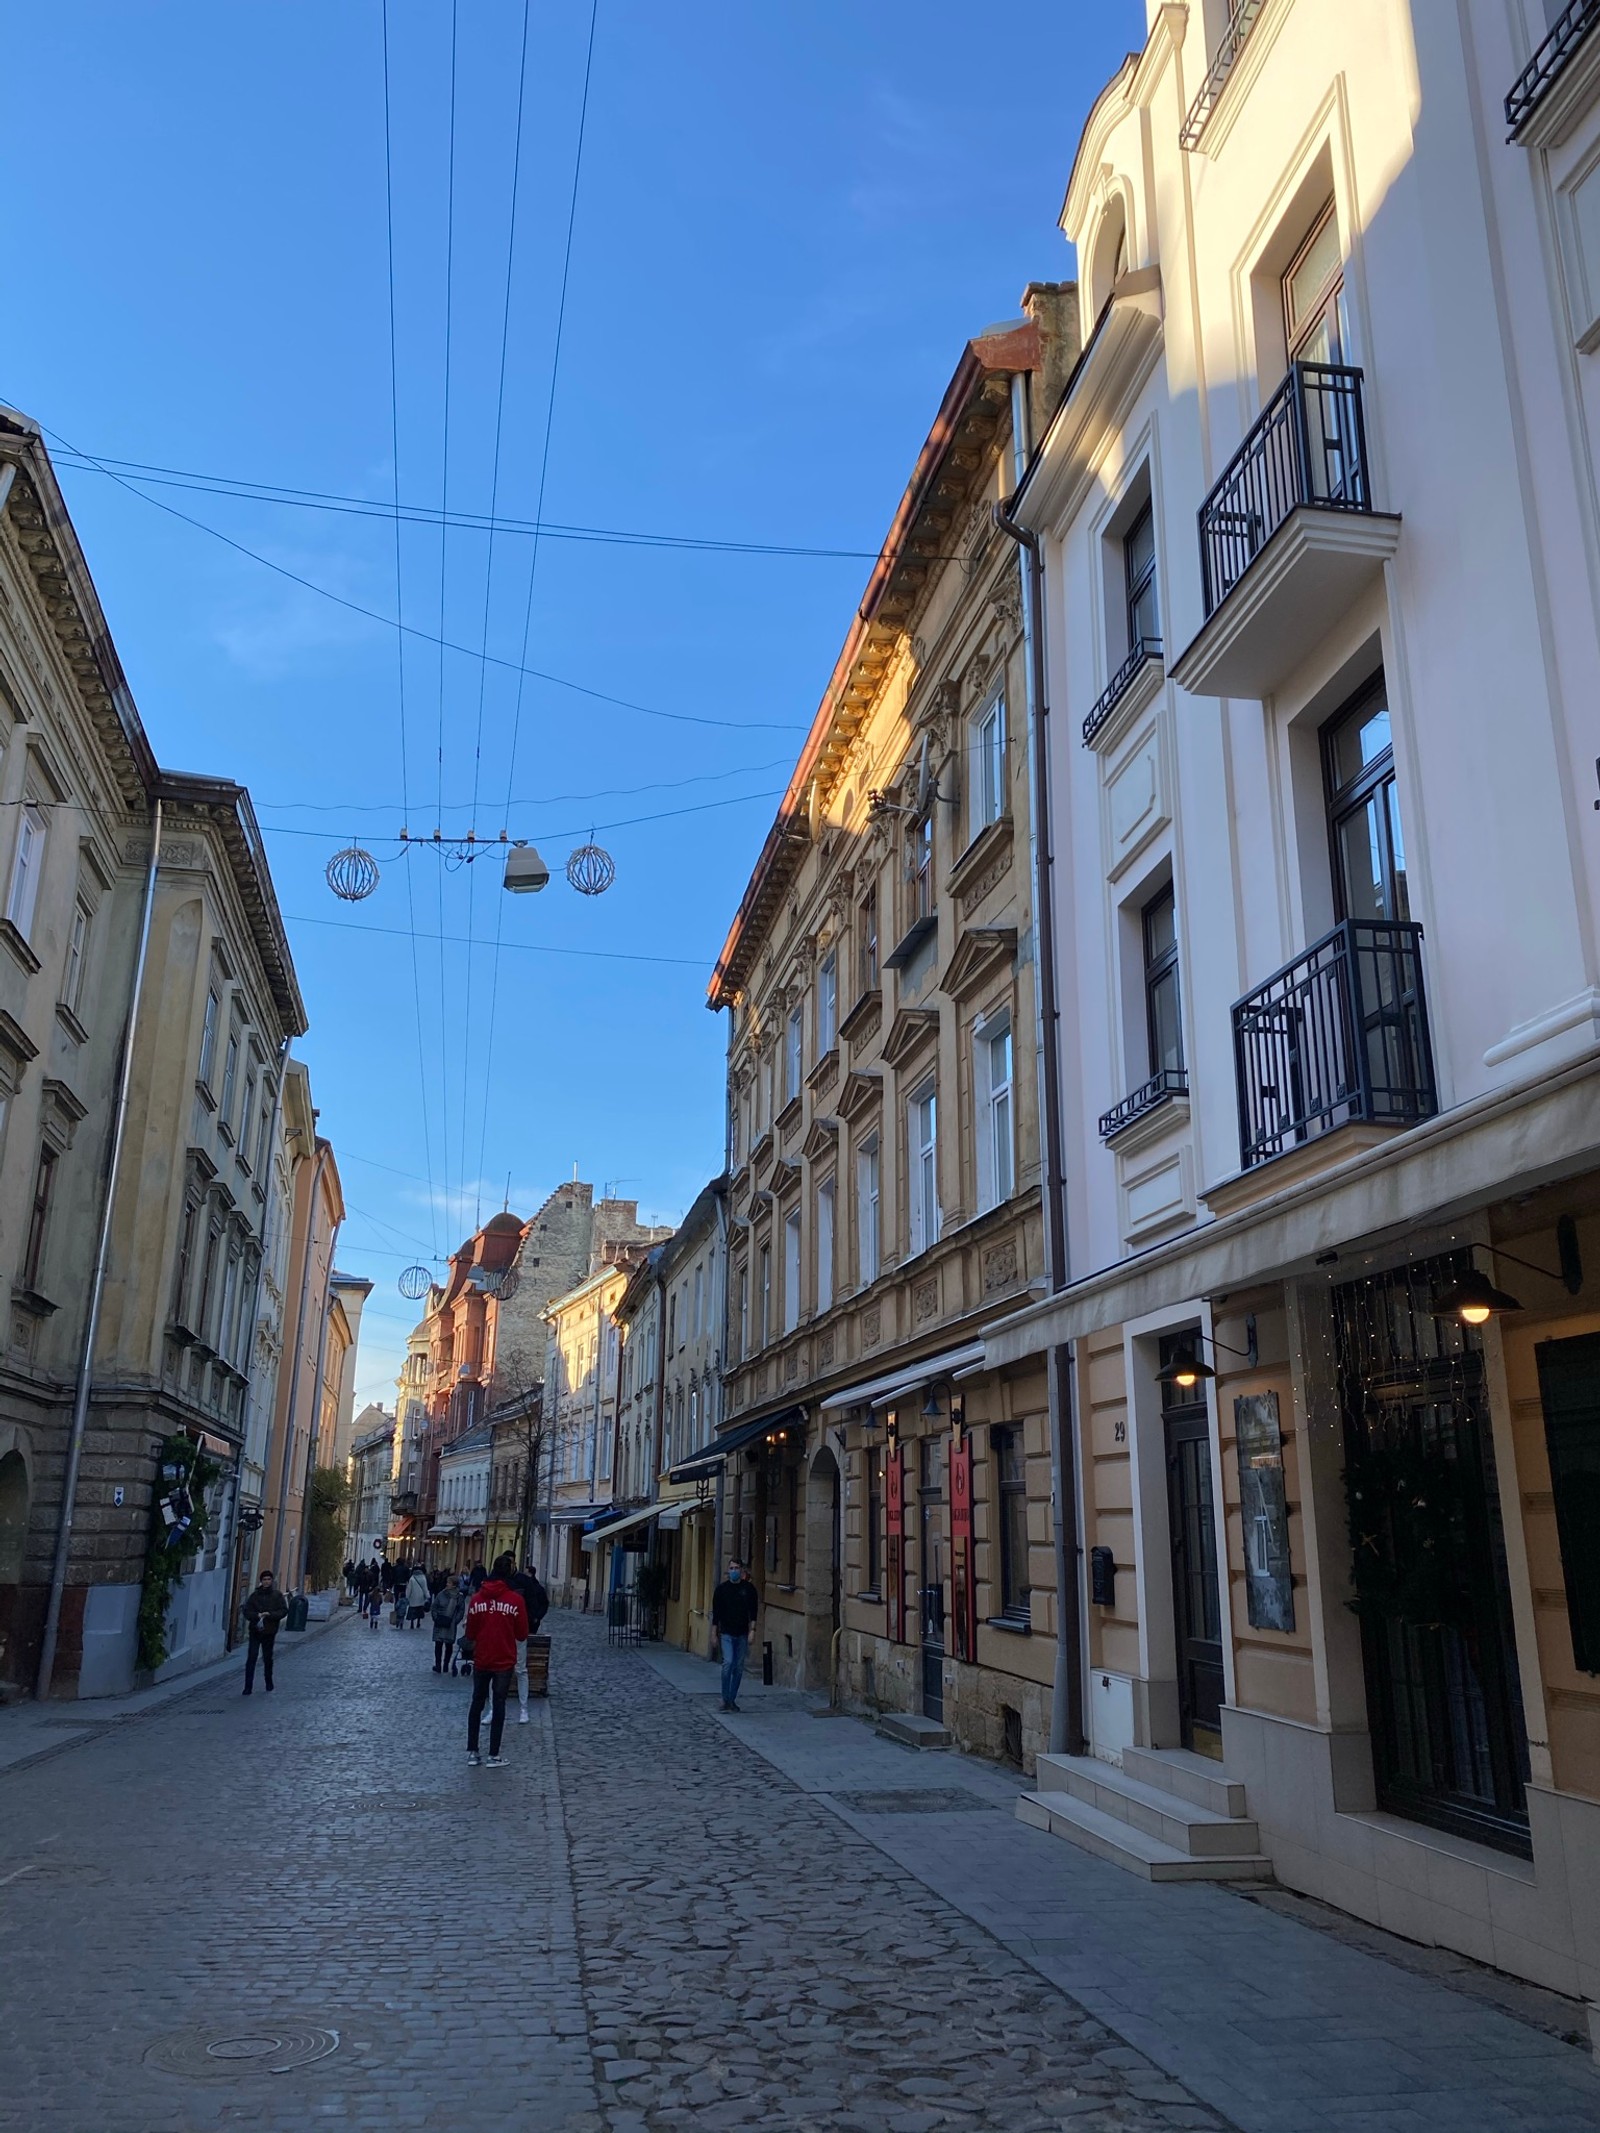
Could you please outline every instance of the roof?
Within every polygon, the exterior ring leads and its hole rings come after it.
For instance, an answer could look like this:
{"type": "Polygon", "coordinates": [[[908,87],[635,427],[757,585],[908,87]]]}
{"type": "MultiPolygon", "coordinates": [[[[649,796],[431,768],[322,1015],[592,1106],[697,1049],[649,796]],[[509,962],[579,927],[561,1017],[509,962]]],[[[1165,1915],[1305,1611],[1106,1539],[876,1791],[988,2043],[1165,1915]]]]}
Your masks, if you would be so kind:
{"type": "Polygon", "coordinates": [[[466,1454],[472,1454],[491,1449],[492,1435],[488,1422],[476,1425],[442,1447],[439,1454],[441,1462],[466,1454]]]}
{"type": "Polygon", "coordinates": [[[250,932],[284,1029],[291,1037],[305,1034],[308,1023],[263,842],[247,789],[233,780],[194,773],[160,771],[155,786],[162,800],[202,819],[218,830],[250,932]]]}
{"type": "Polygon", "coordinates": [[[814,780],[828,790],[846,758],[850,742],[864,721],[933,569],[942,561],[942,542],[972,484],[967,452],[989,441],[1009,406],[1009,379],[1044,365],[1044,336],[1032,319],[999,324],[966,343],[875,564],[799,758],[709,982],[708,1005],[715,1010],[734,1002],[744,987],[755,952],[808,847],[807,799],[814,780]]]}

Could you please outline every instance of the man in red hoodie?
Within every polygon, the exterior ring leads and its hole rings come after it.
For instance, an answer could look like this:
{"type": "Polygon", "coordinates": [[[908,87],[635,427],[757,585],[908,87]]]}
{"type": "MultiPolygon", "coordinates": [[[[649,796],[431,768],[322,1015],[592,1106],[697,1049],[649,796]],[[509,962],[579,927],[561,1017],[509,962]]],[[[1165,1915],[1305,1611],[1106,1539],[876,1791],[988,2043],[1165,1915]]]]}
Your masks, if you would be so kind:
{"type": "Polygon", "coordinates": [[[503,1554],[469,1603],[463,1630],[473,1654],[473,1683],[468,1722],[468,1764],[476,1767],[481,1761],[479,1750],[481,1719],[485,1703],[492,1698],[488,1767],[503,1767],[508,1760],[501,1752],[507,1696],[517,1662],[517,1647],[530,1634],[524,1598],[508,1581],[515,1570],[514,1557],[503,1554]]]}

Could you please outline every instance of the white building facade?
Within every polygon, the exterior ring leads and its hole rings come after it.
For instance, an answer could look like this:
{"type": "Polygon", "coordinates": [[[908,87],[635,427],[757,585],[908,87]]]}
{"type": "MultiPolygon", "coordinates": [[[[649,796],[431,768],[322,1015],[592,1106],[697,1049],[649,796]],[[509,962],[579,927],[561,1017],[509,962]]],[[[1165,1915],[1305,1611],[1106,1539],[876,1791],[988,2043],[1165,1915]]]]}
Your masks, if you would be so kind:
{"type": "MultiPolygon", "coordinates": [[[[1237,1858],[1266,1853],[1281,1880],[1395,1929],[1594,2001],[1600,1988],[1600,1654],[1600,842],[1592,707],[1600,664],[1600,488],[1593,426],[1600,392],[1600,35],[1594,9],[1513,4],[1409,5],[1402,0],[1150,6],[1149,33],[1090,113],[1062,214],[1080,264],[1086,349],[1011,508],[1038,553],[1047,674],[1071,1284],[987,1332],[990,1365],[1073,1344],[1077,1543],[1087,1570],[1084,1722],[1092,1757],[1239,1820],[1237,1858]]],[[[1083,1759],[1042,1759],[1033,1816],[1080,1836],[1083,1759]]]]}

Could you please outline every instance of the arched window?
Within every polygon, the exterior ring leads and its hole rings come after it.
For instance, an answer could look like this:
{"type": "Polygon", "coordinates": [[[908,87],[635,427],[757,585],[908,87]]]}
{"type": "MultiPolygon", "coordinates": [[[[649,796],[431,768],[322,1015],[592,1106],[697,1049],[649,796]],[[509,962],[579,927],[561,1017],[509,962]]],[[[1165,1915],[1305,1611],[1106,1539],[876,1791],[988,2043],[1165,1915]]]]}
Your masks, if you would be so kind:
{"type": "Polygon", "coordinates": [[[1090,279],[1092,318],[1097,319],[1112,295],[1115,285],[1128,268],[1128,235],[1125,205],[1119,197],[1108,204],[1096,232],[1092,248],[1090,279]]]}

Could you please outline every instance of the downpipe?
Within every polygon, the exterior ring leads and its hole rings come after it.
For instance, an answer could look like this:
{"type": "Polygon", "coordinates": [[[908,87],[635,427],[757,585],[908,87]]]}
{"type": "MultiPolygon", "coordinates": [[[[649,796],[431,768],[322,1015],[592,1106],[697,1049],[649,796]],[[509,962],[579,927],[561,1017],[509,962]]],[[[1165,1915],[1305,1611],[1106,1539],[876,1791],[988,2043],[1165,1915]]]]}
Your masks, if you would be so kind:
{"type": "Polygon", "coordinates": [[[151,847],[143,892],[136,957],[122,1047],[93,1273],[76,1378],[56,1543],[35,1687],[36,1698],[42,1702],[50,1696],[70,1554],[71,1538],[92,1383],[93,1358],[102,1311],[115,1200],[124,1150],[133,1067],[152,920],[163,820],[163,803],[158,794],[153,803],[151,847]]]}
{"type": "MultiPolygon", "coordinates": [[[[1069,1262],[1065,1207],[1049,762],[1049,716],[1044,636],[1043,561],[1038,537],[997,502],[992,513],[996,527],[1017,544],[1022,596],[1030,769],[1029,822],[1034,902],[1036,1051],[1043,1166],[1043,1201],[1047,1286],[1053,1295],[1066,1286],[1069,1262]]],[[[1056,1343],[1046,1354],[1057,1632],[1051,1703],[1050,1751],[1057,1754],[1081,1754],[1085,1748],[1085,1667],[1077,1470],[1070,1343],[1056,1343]]],[[[1011,384],[1014,491],[1026,470],[1031,449],[1027,373],[1013,373],[1011,384]]]]}

